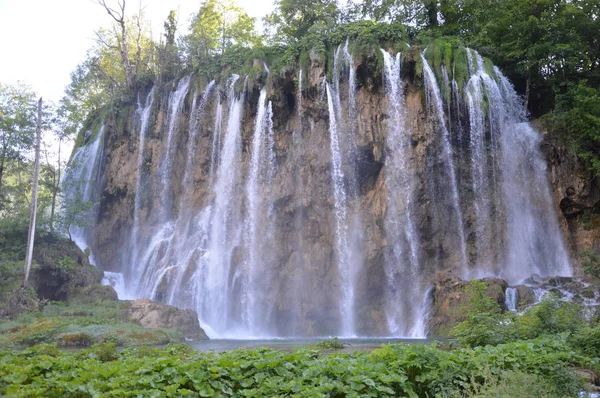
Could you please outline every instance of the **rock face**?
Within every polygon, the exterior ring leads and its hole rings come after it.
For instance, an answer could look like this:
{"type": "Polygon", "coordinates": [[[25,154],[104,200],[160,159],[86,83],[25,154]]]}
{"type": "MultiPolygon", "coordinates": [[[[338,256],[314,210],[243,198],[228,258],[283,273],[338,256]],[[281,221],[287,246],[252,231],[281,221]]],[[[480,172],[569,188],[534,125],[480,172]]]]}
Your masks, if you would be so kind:
{"type": "Polygon", "coordinates": [[[559,139],[546,133],[546,139],[543,147],[549,164],[550,178],[554,201],[563,216],[561,226],[568,241],[572,254],[572,262],[577,275],[581,276],[583,271],[576,255],[584,251],[600,254],[600,179],[589,170],[584,161],[568,150],[566,146],[560,143],[559,139]]]}
{"type": "MultiPolygon", "coordinates": [[[[471,297],[466,290],[470,281],[464,281],[457,277],[450,271],[438,274],[433,284],[432,301],[432,307],[429,319],[429,337],[448,337],[451,330],[459,323],[466,319],[466,311],[469,307],[471,297]]],[[[508,285],[505,280],[498,278],[485,278],[480,280],[487,285],[487,290],[486,294],[495,301],[505,311],[505,292],[508,285]]]]}
{"type": "MultiPolygon", "coordinates": [[[[537,183],[516,181],[515,206],[509,206],[505,187],[499,184],[500,162],[533,172],[507,174],[527,177],[539,169],[537,132],[518,124],[517,147],[531,150],[517,161],[488,142],[492,134],[484,128],[490,121],[481,122],[481,159],[473,162],[469,154],[475,151],[469,134],[469,102],[462,95],[466,81],[452,83],[443,79],[443,65],[431,63],[440,83],[438,92],[429,81],[426,96],[420,49],[412,48],[402,54],[401,79],[390,85],[378,51],[343,58],[344,48],[337,49],[335,79],[328,77],[326,58],[312,52],[303,71],[287,68],[276,74],[260,73],[212,84],[197,77],[152,89],[150,111],[145,114],[146,104],[125,104],[105,119],[98,183],[98,212],[94,227],[88,233],[95,259],[102,269],[123,273],[127,289],[136,297],[147,297],[181,307],[197,309],[203,323],[227,336],[409,335],[422,337],[428,297],[426,293],[440,271],[450,270],[465,278],[479,274],[505,276],[505,268],[520,269],[530,247],[549,252],[534,266],[555,275],[561,254],[560,239],[546,239],[555,228],[559,213],[548,212],[544,189],[529,189],[537,183]],[[392,142],[389,134],[399,125],[399,140],[392,142]],[[514,237],[531,224],[524,240],[514,237]],[[440,110],[434,94],[447,103],[440,110]],[[483,186],[488,190],[483,200],[478,199],[483,186]],[[394,94],[402,111],[394,111],[394,94]],[[485,184],[473,182],[476,174],[485,184]]],[[[440,308],[433,329],[445,322],[455,322],[459,315],[443,319],[442,310],[455,308],[450,286],[441,285],[436,303],[440,308]],[[448,299],[440,296],[449,288],[448,299]]],[[[465,66],[469,53],[461,51],[465,66]]],[[[455,291],[464,290],[464,284],[458,283],[455,291]]]]}
{"type": "Polygon", "coordinates": [[[209,339],[199,324],[197,312],[189,309],[184,310],[171,306],[158,303],[148,299],[139,299],[131,302],[128,311],[128,320],[137,323],[146,328],[162,328],[173,329],[184,334],[186,339],[197,340],[209,339]]]}

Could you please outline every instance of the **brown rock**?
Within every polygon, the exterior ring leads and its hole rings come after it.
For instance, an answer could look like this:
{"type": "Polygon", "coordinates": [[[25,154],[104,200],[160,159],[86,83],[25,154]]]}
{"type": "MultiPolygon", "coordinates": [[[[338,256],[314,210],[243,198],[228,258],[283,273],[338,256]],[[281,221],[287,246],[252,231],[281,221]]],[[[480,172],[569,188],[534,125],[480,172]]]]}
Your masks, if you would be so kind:
{"type": "Polygon", "coordinates": [[[535,303],[536,298],[534,292],[530,287],[523,285],[516,286],[518,300],[517,301],[517,308],[522,311],[527,307],[535,303]]]}
{"type": "Polygon", "coordinates": [[[146,328],[164,328],[173,329],[183,333],[187,339],[198,340],[204,340],[208,338],[204,331],[199,325],[197,312],[190,309],[183,310],[173,306],[158,303],[148,299],[139,299],[131,302],[131,306],[128,310],[128,320],[135,322],[146,328]]]}

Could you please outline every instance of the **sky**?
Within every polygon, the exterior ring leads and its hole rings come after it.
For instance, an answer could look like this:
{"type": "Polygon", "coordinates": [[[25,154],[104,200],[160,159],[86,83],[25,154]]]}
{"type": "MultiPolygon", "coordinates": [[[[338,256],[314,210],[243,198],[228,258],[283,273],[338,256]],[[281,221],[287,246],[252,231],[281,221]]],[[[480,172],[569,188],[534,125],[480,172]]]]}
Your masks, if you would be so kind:
{"type": "MultiPolygon", "coordinates": [[[[94,45],[94,31],[102,27],[109,27],[112,20],[102,7],[93,0],[0,0],[0,82],[6,84],[15,84],[18,80],[26,83],[40,96],[48,100],[56,102],[61,98],[65,87],[70,83],[70,74],[80,62],[84,60],[88,49],[94,45]]],[[[146,17],[152,24],[152,31],[155,38],[163,32],[163,23],[171,9],[178,10],[178,29],[183,32],[189,24],[189,16],[200,8],[201,0],[140,0],[146,17]]],[[[260,19],[272,10],[272,0],[236,0],[237,4],[243,7],[249,15],[260,19]]],[[[138,13],[139,0],[130,0],[126,2],[128,14],[138,13]]],[[[110,4],[116,4],[116,0],[106,0],[110,4]]]]}

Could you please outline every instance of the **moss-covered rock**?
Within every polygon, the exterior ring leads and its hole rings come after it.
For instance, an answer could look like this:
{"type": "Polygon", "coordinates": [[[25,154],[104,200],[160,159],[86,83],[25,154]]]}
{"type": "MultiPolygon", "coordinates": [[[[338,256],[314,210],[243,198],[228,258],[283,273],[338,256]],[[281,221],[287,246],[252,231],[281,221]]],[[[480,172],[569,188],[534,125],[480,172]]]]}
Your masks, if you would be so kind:
{"type": "Polygon", "coordinates": [[[31,276],[31,283],[39,298],[54,301],[61,301],[68,300],[74,289],[85,287],[95,284],[99,284],[103,276],[103,272],[89,263],[87,255],[83,252],[71,241],[52,235],[46,235],[35,241],[33,258],[35,263],[32,267],[31,276]]]}
{"type": "MultiPolygon", "coordinates": [[[[471,297],[467,288],[469,281],[465,281],[459,278],[450,271],[438,273],[434,282],[433,297],[433,303],[429,321],[429,337],[442,338],[448,338],[450,332],[456,325],[465,320],[471,297]]],[[[505,280],[498,278],[484,278],[480,280],[487,285],[487,295],[493,299],[502,309],[505,309],[505,292],[508,285],[505,280]]]]}

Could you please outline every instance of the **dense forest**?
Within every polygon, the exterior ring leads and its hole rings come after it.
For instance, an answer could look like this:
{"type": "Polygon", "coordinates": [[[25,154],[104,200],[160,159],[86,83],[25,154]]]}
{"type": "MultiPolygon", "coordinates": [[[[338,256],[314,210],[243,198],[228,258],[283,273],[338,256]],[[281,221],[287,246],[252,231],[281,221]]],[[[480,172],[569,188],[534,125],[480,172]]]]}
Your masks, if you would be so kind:
{"type": "MultiPolygon", "coordinates": [[[[151,87],[166,87],[191,73],[203,82],[225,82],[233,74],[258,75],[266,62],[273,77],[306,67],[315,53],[325,61],[328,76],[332,76],[335,48],[348,40],[355,54],[366,54],[381,67],[384,61],[379,49],[429,51],[430,57],[458,70],[467,69],[453,53],[457,47],[473,48],[500,68],[513,84],[529,117],[580,160],[593,175],[600,176],[600,0],[366,0],[362,2],[327,0],[276,0],[274,10],[260,22],[249,16],[234,0],[204,0],[188,26],[182,26],[187,17],[172,11],[165,17],[164,30],[157,36],[144,18],[143,6],[124,1],[96,0],[99,11],[106,13],[107,28],[96,31],[95,44],[74,71],[59,103],[44,103],[42,123],[44,129],[36,235],[47,268],[37,267],[36,290],[21,285],[31,198],[37,110],[35,90],[23,84],[7,85],[0,82],[0,316],[0,347],[22,347],[58,342],[61,347],[94,347],[74,353],[64,353],[52,345],[42,345],[19,352],[0,350],[0,395],[15,396],[319,396],[574,396],[600,381],[600,315],[553,294],[518,315],[499,306],[484,283],[472,280],[465,289],[465,318],[450,333],[456,340],[420,346],[389,345],[375,351],[334,354],[337,339],[291,353],[266,349],[212,354],[196,353],[182,346],[117,350],[116,345],[164,344],[184,340],[179,332],[152,332],[147,341],[144,332],[129,324],[126,338],[110,329],[124,323],[124,307],[106,291],[85,290],[101,280],[87,261],[90,253],[75,254],[67,244],[72,226],[88,227],[88,210],[95,205],[64,185],[63,176],[67,167],[77,167],[77,160],[63,148],[71,141],[82,147],[99,118],[139,104],[151,87]],[[52,296],[39,281],[47,277],[68,281],[79,289],[52,296]],[[98,326],[110,324],[108,335],[98,326]],[[87,271],[73,272],[82,263],[87,271]]],[[[588,251],[579,253],[587,284],[599,284],[600,256],[588,251]]],[[[423,64],[416,60],[413,73],[423,80],[423,64]]]]}

